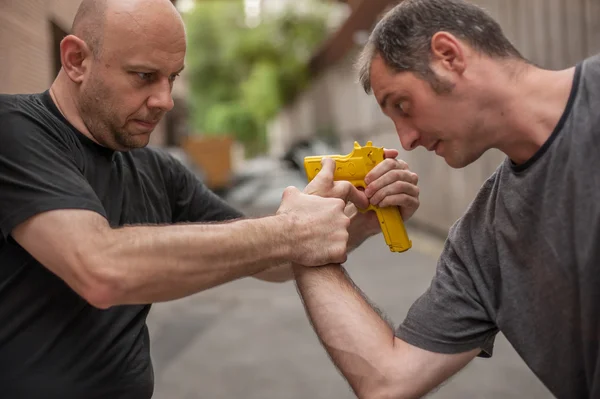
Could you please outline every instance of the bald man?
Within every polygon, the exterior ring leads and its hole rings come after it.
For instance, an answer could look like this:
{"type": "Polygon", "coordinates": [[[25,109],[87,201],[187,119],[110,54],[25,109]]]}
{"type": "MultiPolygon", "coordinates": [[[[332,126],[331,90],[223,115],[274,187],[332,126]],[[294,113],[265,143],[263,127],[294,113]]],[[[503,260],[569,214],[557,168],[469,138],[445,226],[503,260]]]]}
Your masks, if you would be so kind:
{"type": "Polygon", "coordinates": [[[406,219],[418,207],[416,177],[394,158],[398,152],[389,149],[388,158],[369,178],[375,183],[368,188],[371,198],[326,174],[315,179],[324,198],[287,189],[276,215],[248,220],[210,191],[177,161],[157,149],[146,148],[152,131],[173,104],[171,91],[174,80],[183,68],[186,49],[184,27],[177,11],[168,0],[84,0],[75,18],[72,33],[60,43],[62,70],[47,92],[27,95],[0,95],[0,351],[0,396],[4,398],[111,398],[150,399],[154,386],[146,319],[151,303],[177,299],[241,277],[254,276],[269,280],[291,279],[290,261],[309,267],[345,261],[348,251],[380,229],[373,213],[348,215],[347,199],[364,208],[370,201],[383,205],[400,206],[406,219]]]}

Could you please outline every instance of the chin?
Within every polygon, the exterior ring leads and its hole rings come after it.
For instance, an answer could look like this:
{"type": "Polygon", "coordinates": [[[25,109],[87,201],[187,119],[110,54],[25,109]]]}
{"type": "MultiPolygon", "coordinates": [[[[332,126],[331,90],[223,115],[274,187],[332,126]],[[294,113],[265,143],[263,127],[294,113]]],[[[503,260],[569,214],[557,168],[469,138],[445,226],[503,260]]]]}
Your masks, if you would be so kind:
{"type": "Polygon", "coordinates": [[[141,148],[145,147],[149,144],[150,140],[150,133],[146,134],[148,135],[142,135],[136,136],[134,140],[133,139],[131,143],[130,142],[132,150],[134,148],[141,148]]]}
{"type": "Polygon", "coordinates": [[[448,166],[455,169],[460,169],[466,167],[468,164],[460,161],[454,158],[443,157],[448,166]]]}
{"type": "Polygon", "coordinates": [[[122,151],[132,150],[145,147],[149,144],[150,140],[150,133],[146,134],[139,134],[127,137],[125,140],[119,140],[118,143],[122,151]]]}
{"type": "Polygon", "coordinates": [[[448,165],[452,168],[457,169],[461,169],[471,164],[476,161],[481,157],[481,153],[474,156],[470,153],[468,157],[463,154],[460,154],[455,152],[449,156],[442,155],[448,165]]]}

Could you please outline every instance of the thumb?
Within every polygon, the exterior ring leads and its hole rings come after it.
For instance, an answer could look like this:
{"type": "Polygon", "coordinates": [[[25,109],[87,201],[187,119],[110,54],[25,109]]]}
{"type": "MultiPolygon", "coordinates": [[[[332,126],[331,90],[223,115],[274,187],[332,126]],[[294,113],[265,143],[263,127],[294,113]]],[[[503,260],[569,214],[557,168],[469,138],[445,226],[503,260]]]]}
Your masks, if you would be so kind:
{"type": "Polygon", "coordinates": [[[317,178],[324,181],[329,182],[333,181],[336,163],[333,159],[324,157],[321,161],[322,168],[321,169],[315,178],[317,178]]]}
{"type": "Polygon", "coordinates": [[[335,166],[335,160],[328,158],[323,158],[321,161],[322,167],[320,171],[310,183],[305,187],[304,192],[308,194],[314,194],[322,196],[329,196],[328,193],[332,186],[333,186],[335,166]]]}
{"type": "Polygon", "coordinates": [[[364,192],[360,190],[350,183],[348,182],[338,182],[340,183],[344,183],[344,190],[345,194],[343,199],[352,203],[359,209],[366,209],[369,205],[370,201],[364,192]]]}

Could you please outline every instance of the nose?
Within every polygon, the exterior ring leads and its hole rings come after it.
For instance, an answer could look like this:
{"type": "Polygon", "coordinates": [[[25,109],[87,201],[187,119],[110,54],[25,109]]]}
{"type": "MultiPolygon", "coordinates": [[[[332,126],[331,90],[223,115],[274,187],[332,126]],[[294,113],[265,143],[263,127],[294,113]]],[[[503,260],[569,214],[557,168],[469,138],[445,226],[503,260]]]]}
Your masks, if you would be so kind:
{"type": "Polygon", "coordinates": [[[420,136],[417,130],[411,127],[407,126],[402,126],[396,123],[396,130],[403,148],[407,151],[410,151],[416,148],[419,144],[419,140],[420,136]]]}
{"type": "Polygon", "coordinates": [[[156,84],[153,91],[151,95],[148,99],[148,107],[152,109],[160,109],[166,112],[170,111],[174,107],[174,102],[172,96],[172,88],[171,84],[168,80],[162,81],[156,84]]]}

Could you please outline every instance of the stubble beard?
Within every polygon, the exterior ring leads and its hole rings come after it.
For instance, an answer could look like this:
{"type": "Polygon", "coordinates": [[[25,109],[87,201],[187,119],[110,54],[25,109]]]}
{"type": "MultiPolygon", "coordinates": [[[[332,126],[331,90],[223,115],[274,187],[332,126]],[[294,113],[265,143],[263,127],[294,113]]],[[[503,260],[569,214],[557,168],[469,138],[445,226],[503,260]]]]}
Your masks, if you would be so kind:
{"type": "Polygon", "coordinates": [[[99,144],[108,148],[115,150],[124,151],[145,146],[145,144],[139,142],[121,127],[114,122],[119,120],[116,110],[118,107],[114,106],[111,100],[113,97],[109,89],[97,78],[92,78],[92,80],[87,88],[82,93],[80,100],[81,117],[89,132],[99,144]]]}

